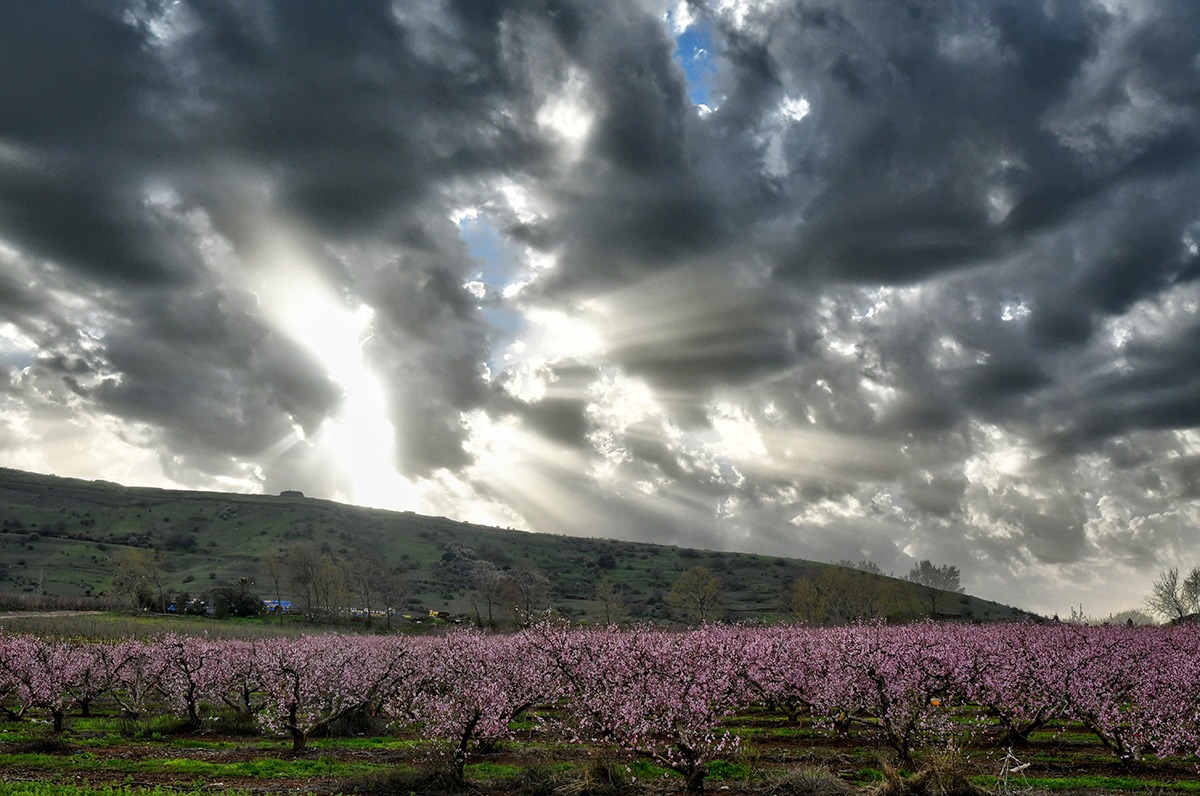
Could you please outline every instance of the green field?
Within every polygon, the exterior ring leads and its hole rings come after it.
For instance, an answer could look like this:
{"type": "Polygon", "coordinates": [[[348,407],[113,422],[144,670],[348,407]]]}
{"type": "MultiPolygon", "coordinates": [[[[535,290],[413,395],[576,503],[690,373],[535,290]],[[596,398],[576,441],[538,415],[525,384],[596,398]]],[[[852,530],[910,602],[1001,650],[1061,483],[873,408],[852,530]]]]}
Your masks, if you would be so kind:
{"type": "MultiPolygon", "coordinates": [[[[272,596],[261,572],[260,555],[269,550],[283,555],[303,543],[336,560],[368,559],[379,565],[382,576],[399,586],[398,613],[427,618],[430,610],[471,617],[469,568],[479,561],[491,563],[501,572],[530,567],[549,579],[557,612],[574,621],[595,620],[601,613],[595,598],[597,583],[606,578],[617,591],[627,620],[668,621],[672,614],[664,597],[684,570],[704,565],[720,580],[724,593],[720,618],[732,621],[773,621],[781,618],[781,604],[791,585],[833,566],[807,560],[535,533],[473,525],[445,518],[367,509],[297,496],[257,496],[135,488],[0,469],[0,606],[6,595],[20,599],[7,607],[54,607],[51,599],[114,598],[114,557],[127,550],[159,550],[167,563],[166,587],[196,595],[243,577],[255,582],[260,596],[272,596]]],[[[941,611],[946,616],[985,621],[1022,618],[1024,611],[957,593],[948,596],[941,611]]],[[[921,614],[912,584],[858,572],[899,594],[899,613],[921,614]]],[[[283,597],[297,598],[285,582],[283,597]]]]}
{"type": "MultiPolygon", "coordinates": [[[[306,753],[292,754],[287,739],[265,736],[215,716],[200,729],[187,729],[177,718],[131,721],[103,708],[90,717],[72,715],[61,738],[32,721],[0,722],[0,794],[111,794],[196,793],[260,794],[277,793],[433,793],[464,792],[441,776],[446,750],[414,734],[390,734],[385,727],[344,725],[333,737],[315,738],[306,753]]],[[[1005,751],[991,737],[977,735],[952,752],[928,749],[909,771],[896,768],[865,724],[842,736],[760,711],[732,718],[725,726],[742,740],[738,751],[709,765],[707,791],[732,794],[818,794],[1087,793],[1200,794],[1194,762],[1149,760],[1124,765],[1078,728],[1058,725],[1036,735],[1030,746],[1014,751],[1015,761],[1029,766],[1005,777],[1005,751]]],[[[573,744],[527,720],[517,738],[475,758],[466,770],[468,790],[482,794],[609,794],[677,793],[684,787],[677,775],[616,749],[573,744]]]]}

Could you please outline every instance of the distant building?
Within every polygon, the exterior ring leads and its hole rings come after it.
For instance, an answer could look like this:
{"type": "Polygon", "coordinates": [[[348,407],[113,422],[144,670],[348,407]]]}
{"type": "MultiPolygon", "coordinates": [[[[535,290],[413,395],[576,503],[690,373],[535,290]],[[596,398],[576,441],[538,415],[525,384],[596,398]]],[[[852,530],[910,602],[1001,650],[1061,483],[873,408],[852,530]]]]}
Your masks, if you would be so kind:
{"type": "Polygon", "coordinates": [[[305,497],[302,491],[296,490],[285,490],[280,493],[280,497],[297,497],[301,498],[305,497]]]}
{"type": "Polygon", "coordinates": [[[262,601],[264,608],[264,612],[268,614],[274,614],[279,613],[288,614],[292,612],[293,605],[290,600],[270,600],[264,599],[262,601]]]}

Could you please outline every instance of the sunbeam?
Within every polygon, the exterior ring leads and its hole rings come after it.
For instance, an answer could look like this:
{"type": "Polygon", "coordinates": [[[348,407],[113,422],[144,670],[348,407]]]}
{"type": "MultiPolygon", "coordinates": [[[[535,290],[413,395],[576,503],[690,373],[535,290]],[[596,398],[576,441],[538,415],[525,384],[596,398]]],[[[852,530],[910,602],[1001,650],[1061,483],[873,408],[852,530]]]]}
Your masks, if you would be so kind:
{"type": "Polygon", "coordinates": [[[257,284],[253,287],[267,322],[313,355],[344,393],[336,415],[326,419],[311,440],[303,440],[336,462],[345,494],[334,496],[356,504],[380,508],[415,509],[422,507],[414,485],[397,471],[395,428],[389,416],[387,398],[381,379],[371,370],[362,346],[370,338],[374,311],[364,303],[347,304],[324,279],[302,249],[281,233],[266,246],[256,270],[257,284]]]}

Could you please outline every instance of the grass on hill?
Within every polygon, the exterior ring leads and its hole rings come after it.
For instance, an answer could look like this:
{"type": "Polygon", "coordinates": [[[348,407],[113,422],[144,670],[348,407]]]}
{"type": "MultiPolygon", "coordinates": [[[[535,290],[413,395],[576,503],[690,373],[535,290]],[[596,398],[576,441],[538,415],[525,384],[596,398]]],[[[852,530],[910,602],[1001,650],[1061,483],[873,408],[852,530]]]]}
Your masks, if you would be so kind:
{"type": "MultiPolygon", "coordinates": [[[[4,595],[27,598],[114,598],[114,559],[122,550],[160,550],[169,566],[164,587],[197,596],[241,577],[256,582],[255,591],[266,598],[272,590],[261,570],[260,557],[269,550],[284,556],[302,544],[335,561],[368,560],[379,565],[382,578],[399,585],[398,613],[427,617],[430,610],[472,616],[470,569],[477,561],[489,562],[502,572],[528,568],[548,576],[556,609],[569,620],[595,620],[602,615],[595,594],[602,577],[611,583],[629,621],[668,621],[672,615],[666,596],[683,571],[699,566],[709,568],[723,587],[722,619],[733,621],[778,621],[784,600],[795,581],[812,578],[832,566],[803,559],[693,549],[636,542],[535,533],[475,525],[446,518],[362,508],[295,495],[263,496],[137,488],[0,469],[0,608],[5,607],[4,595]]],[[[983,622],[1029,616],[1017,609],[965,595],[947,594],[943,614],[983,622]]],[[[896,593],[897,613],[918,617],[922,611],[913,584],[864,574],[896,593]]],[[[296,600],[301,596],[285,581],[283,597],[296,600]]]]}

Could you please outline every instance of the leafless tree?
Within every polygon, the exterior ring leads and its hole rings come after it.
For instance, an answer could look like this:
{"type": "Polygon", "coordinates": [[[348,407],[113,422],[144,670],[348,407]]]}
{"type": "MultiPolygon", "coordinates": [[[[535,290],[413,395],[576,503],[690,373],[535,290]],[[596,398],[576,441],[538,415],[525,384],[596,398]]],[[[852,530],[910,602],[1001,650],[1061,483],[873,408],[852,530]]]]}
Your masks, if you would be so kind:
{"type": "Polygon", "coordinates": [[[147,608],[166,614],[165,585],[168,569],[168,562],[161,551],[150,549],[132,548],[117,552],[112,558],[115,566],[113,582],[113,588],[116,593],[128,596],[133,606],[147,608]]]}
{"type": "Polygon", "coordinates": [[[597,620],[605,625],[613,625],[624,621],[628,615],[628,610],[616,586],[610,578],[606,576],[600,578],[595,587],[595,598],[597,605],[597,620]]]}
{"type": "Polygon", "coordinates": [[[928,558],[921,561],[910,570],[907,579],[918,585],[921,597],[931,616],[937,616],[939,606],[949,593],[960,593],[964,591],[960,584],[960,573],[958,567],[951,565],[934,565],[928,558]]]}
{"type": "Polygon", "coordinates": [[[406,580],[394,572],[383,577],[378,587],[379,594],[383,605],[385,617],[385,627],[390,630],[393,613],[399,613],[410,592],[410,587],[406,580]]]}
{"type": "Polygon", "coordinates": [[[1159,575],[1152,585],[1150,594],[1146,599],[1146,605],[1149,610],[1169,621],[1181,619],[1186,616],[1200,612],[1200,568],[1194,568],[1181,580],[1178,568],[1170,568],[1159,575]]]}
{"type": "Polygon", "coordinates": [[[496,625],[495,610],[503,603],[505,575],[495,565],[488,561],[483,560],[475,563],[471,577],[472,588],[468,596],[476,615],[477,624],[492,627],[496,625]]]}
{"type": "Polygon", "coordinates": [[[318,588],[323,555],[315,544],[302,542],[293,546],[286,555],[285,567],[292,588],[301,601],[304,612],[311,619],[316,618],[322,610],[318,588]]]}
{"type": "Polygon", "coordinates": [[[358,605],[365,613],[367,624],[371,624],[372,597],[379,595],[382,585],[386,578],[385,573],[377,558],[366,555],[361,555],[349,563],[348,570],[351,587],[358,605]]]}
{"type": "Polygon", "coordinates": [[[885,577],[840,564],[822,569],[816,576],[798,580],[791,586],[784,608],[796,621],[812,624],[842,624],[856,620],[877,618],[885,615],[894,602],[894,589],[885,577]]]}
{"type": "Polygon", "coordinates": [[[512,574],[505,576],[500,588],[513,614],[514,622],[521,626],[527,626],[538,616],[550,609],[552,604],[552,587],[549,579],[532,565],[523,564],[515,569],[512,574]]]}
{"type": "Polygon", "coordinates": [[[285,621],[282,608],[281,585],[285,572],[284,562],[277,552],[269,550],[263,552],[260,556],[260,569],[265,579],[272,584],[276,605],[276,612],[281,624],[285,621]]]}
{"type": "Polygon", "coordinates": [[[707,567],[697,566],[684,571],[668,593],[666,599],[679,618],[692,623],[701,623],[718,619],[720,615],[722,592],[722,584],[707,567]]]}

